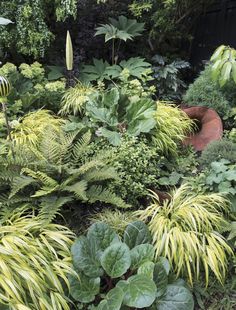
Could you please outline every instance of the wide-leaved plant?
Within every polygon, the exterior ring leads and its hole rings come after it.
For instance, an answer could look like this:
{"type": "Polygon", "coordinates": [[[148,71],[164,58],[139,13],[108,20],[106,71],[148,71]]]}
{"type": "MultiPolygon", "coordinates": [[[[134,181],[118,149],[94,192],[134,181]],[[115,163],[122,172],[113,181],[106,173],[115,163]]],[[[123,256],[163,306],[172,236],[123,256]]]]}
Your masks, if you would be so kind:
{"type": "Polygon", "coordinates": [[[71,294],[80,309],[108,310],[130,309],[185,310],[191,310],[194,306],[192,295],[181,280],[169,284],[169,280],[170,266],[167,260],[163,258],[154,259],[154,248],[151,244],[151,235],[146,226],[143,222],[137,221],[128,225],[126,229],[122,240],[111,227],[102,222],[95,223],[89,229],[86,236],[80,236],[74,243],[71,250],[74,268],[78,273],[78,277],[74,276],[69,277],[71,288],[71,294]]]}

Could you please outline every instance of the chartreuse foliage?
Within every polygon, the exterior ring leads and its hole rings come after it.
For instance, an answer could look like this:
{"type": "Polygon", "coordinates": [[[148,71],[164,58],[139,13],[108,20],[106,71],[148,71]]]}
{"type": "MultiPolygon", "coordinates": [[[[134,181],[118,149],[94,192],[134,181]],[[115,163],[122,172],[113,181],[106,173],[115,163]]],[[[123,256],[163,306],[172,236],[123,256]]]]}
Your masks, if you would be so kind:
{"type": "Polygon", "coordinates": [[[88,159],[83,156],[90,142],[91,136],[91,132],[80,133],[76,132],[67,134],[61,130],[54,130],[46,130],[40,137],[40,141],[36,146],[32,145],[28,147],[21,144],[14,148],[15,154],[14,158],[5,151],[0,159],[1,173],[0,177],[2,197],[1,197],[2,207],[10,206],[14,207],[26,201],[31,201],[36,206],[40,208],[41,212],[49,222],[62,206],[69,203],[81,201],[91,203],[98,202],[102,202],[115,205],[124,208],[129,206],[123,200],[111,191],[106,188],[107,181],[118,178],[118,176],[114,168],[106,164],[106,159],[107,154],[97,154],[88,159]]]}
{"type": "Polygon", "coordinates": [[[219,232],[228,224],[224,218],[224,212],[229,212],[229,203],[220,194],[194,194],[187,183],[173,192],[170,200],[165,200],[161,203],[157,194],[153,192],[151,195],[153,202],[147,209],[134,212],[140,219],[147,222],[152,235],[156,257],[163,256],[168,259],[177,275],[186,274],[191,285],[195,279],[198,279],[201,271],[205,272],[206,285],[208,285],[209,273],[212,272],[222,284],[226,275],[227,265],[227,256],[232,254],[232,251],[224,238],[219,232]]]}
{"type": "Polygon", "coordinates": [[[0,309],[19,310],[70,310],[68,299],[64,292],[69,290],[68,274],[75,274],[72,268],[70,256],[70,247],[74,238],[74,234],[67,228],[63,226],[54,224],[45,224],[42,218],[34,216],[30,214],[25,215],[24,211],[19,210],[10,216],[7,220],[1,221],[0,234],[0,309]]]}
{"type": "Polygon", "coordinates": [[[92,225],[89,229],[86,236],[80,236],[74,243],[71,250],[74,268],[78,273],[79,277],[70,276],[69,279],[71,286],[71,295],[79,304],[83,309],[112,310],[126,309],[126,307],[137,309],[147,308],[161,310],[189,310],[193,309],[193,299],[189,290],[185,287],[176,283],[168,284],[168,277],[170,270],[169,262],[165,258],[154,259],[154,248],[151,244],[151,236],[146,225],[142,222],[137,221],[130,224],[126,227],[122,240],[113,229],[103,222],[99,222],[92,225]]]}
{"type": "Polygon", "coordinates": [[[153,131],[153,141],[156,146],[160,150],[164,153],[176,154],[178,149],[178,143],[182,142],[187,135],[192,132],[194,128],[194,124],[192,120],[188,117],[186,113],[181,110],[173,105],[167,102],[163,102],[159,101],[161,102],[157,102],[157,107],[155,115],[156,125],[155,131],[153,131]]]}

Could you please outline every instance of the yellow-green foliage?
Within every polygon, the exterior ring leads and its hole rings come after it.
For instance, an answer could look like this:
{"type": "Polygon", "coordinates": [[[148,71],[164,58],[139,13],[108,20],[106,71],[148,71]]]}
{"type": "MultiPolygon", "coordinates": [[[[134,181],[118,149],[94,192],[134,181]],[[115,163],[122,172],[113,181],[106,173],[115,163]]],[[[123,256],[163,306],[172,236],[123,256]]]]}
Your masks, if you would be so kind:
{"type": "Polygon", "coordinates": [[[31,112],[27,114],[21,119],[19,123],[16,124],[12,132],[12,136],[14,144],[19,145],[37,146],[43,136],[47,130],[59,131],[60,127],[63,123],[63,120],[52,115],[50,111],[46,110],[39,110],[35,112],[31,112]]]}
{"type": "Polygon", "coordinates": [[[156,130],[154,134],[153,140],[156,145],[162,153],[167,153],[176,154],[178,148],[178,144],[192,131],[194,127],[194,123],[187,115],[187,114],[177,107],[172,104],[165,102],[161,102],[157,102],[156,120],[157,124],[156,126],[156,130]]]}
{"type": "Polygon", "coordinates": [[[123,235],[125,229],[128,225],[128,224],[137,220],[139,218],[131,211],[127,211],[123,212],[118,210],[112,210],[106,209],[103,211],[95,214],[90,217],[89,220],[93,223],[100,222],[104,222],[114,229],[115,231],[121,235],[123,235]]]}
{"type": "Polygon", "coordinates": [[[68,300],[65,295],[64,289],[69,289],[69,284],[66,275],[74,273],[71,268],[70,249],[74,235],[70,230],[63,226],[52,224],[45,225],[40,218],[32,215],[24,215],[23,211],[19,211],[6,220],[1,224],[0,231],[0,304],[8,305],[10,310],[70,310],[68,300]]]}
{"type": "Polygon", "coordinates": [[[165,200],[162,205],[156,193],[152,192],[153,203],[146,209],[134,212],[140,219],[147,222],[153,238],[153,242],[156,252],[156,256],[164,256],[168,259],[177,275],[182,274],[186,274],[192,285],[194,279],[198,279],[201,269],[205,270],[206,285],[208,284],[209,270],[213,272],[219,281],[222,283],[225,277],[227,265],[227,254],[231,254],[232,251],[226,242],[223,236],[218,233],[221,229],[223,225],[228,225],[224,219],[223,212],[228,212],[229,204],[220,194],[194,194],[187,183],[173,192],[170,200],[165,200]]]}
{"type": "Polygon", "coordinates": [[[79,82],[73,87],[71,87],[67,90],[62,99],[60,114],[65,115],[71,114],[76,115],[80,114],[82,111],[84,104],[88,101],[89,97],[90,94],[96,90],[92,87],[87,85],[85,85],[80,82],[79,82]]]}

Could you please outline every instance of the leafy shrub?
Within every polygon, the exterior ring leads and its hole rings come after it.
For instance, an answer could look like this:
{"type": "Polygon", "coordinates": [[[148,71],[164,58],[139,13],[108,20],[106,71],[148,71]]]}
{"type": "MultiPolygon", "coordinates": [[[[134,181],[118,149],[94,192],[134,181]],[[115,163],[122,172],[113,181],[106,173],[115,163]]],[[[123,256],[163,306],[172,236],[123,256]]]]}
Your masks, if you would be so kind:
{"type": "Polygon", "coordinates": [[[215,81],[212,80],[211,71],[211,67],[207,66],[204,71],[202,71],[199,77],[195,80],[193,84],[190,85],[184,97],[183,98],[184,102],[191,106],[203,106],[214,109],[215,111],[219,113],[222,117],[228,114],[230,110],[230,104],[226,97],[215,81]]]}
{"type": "Polygon", "coordinates": [[[161,100],[181,100],[182,95],[187,86],[181,77],[181,72],[182,70],[190,67],[190,64],[188,62],[181,60],[176,60],[172,62],[165,57],[159,55],[155,55],[152,59],[154,65],[152,68],[154,72],[154,76],[158,93],[158,98],[161,100]]]}
{"type": "Polygon", "coordinates": [[[65,90],[65,81],[60,70],[55,67],[49,67],[52,69],[45,70],[41,64],[37,62],[35,62],[31,65],[23,63],[17,68],[13,63],[7,63],[0,68],[0,75],[6,76],[12,84],[12,89],[10,94],[8,97],[8,109],[11,114],[18,115],[27,112],[31,109],[46,107],[51,109],[57,112],[60,104],[60,101],[65,90]]]}
{"type": "MultiPolygon", "coordinates": [[[[119,175],[119,179],[111,181],[109,187],[110,189],[118,194],[126,201],[134,206],[139,206],[141,198],[146,196],[148,192],[147,189],[159,187],[158,182],[159,177],[168,173],[167,170],[168,163],[166,159],[160,155],[156,147],[149,143],[147,139],[143,138],[132,137],[124,136],[121,141],[120,146],[112,147],[108,145],[103,141],[98,141],[91,144],[91,154],[95,154],[102,151],[109,152],[109,156],[106,161],[115,168],[119,175]]],[[[88,152],[88,156],[90,156],[88,152]]]]}
{"type": "Polygon", "coordinates": [[[177,107],[168,103],[162,102],[157,102],[157,108],[155,116],[156,124],[155,132],[153,129],[153,141],[157,148],[164,154],[176,154],[178,149],[178,143],[182,142],[185,137],[193,130],[194,124],[192,120],[188,117],[186,113],[182,111],[177,107]]]}
{"type": "Polygon", "coordinates": [[[15,157],[3,155],[0,160],[1,172],[0,178],[2,186],[2,207],[13,207],[17,205],[22,204],[26,201],[31,201],[35,206],[40,208],[41,214],[49,221],[54,217],[62,206],[69,203],[81,201],[90,203],[101,202],[112,204],[124,208],[129,206],[123,200],[107,188],[107,181],[118,178],[118,176],[114,168],[106,164],[106,154],[96,154],[88,159],[84,155],[87,148],[90,142],[91,136],[90,132],[78,134],[78,132],[65,134],[62,130],[53,131],[52,128],[44,132],[38,144],[36,145],[14,147],[15,157]]]}
{"type": "Polygon", "coordinates": [[[225,159],[230,161],[232,163],[236,163],[236,144],[231,141],[226,139],[221,139],[223,140],[215,141],[209,143],[205,150],[204,149],[199,160],[200,164],[204,167],[209,167],[209,166],[212,162],[217,161],[221,159],[225,159]]]}
{"type": "Polygon", "coordinates": [[[18,210],[7,219],[1,221],[0,234],[0,241],[1,249],[0,262],[1,266],[0,275],[0,290],[1,288],[0,300],[1,308],[5,309],[4,304],[8,306],[6,309],[18,310],[43,309],[53,310],[57,309],[70,310],[67,296],[65,292],[69,290],[69,284],[67,278],[68,274],[75,274],[72,268],[70,257],[70,248],[75,235],[65,227],[60,225],[52,224],[45,224],[42,218],[34,216],[31,214],[25,215],[23,211],[18,210]]]}
{"type": "Polygon", "coordinates": [[[163,256],[168,259],[177,275],[186,274],[190,283],[199,278],[200,272],[203,268],[205,274],[206,285],[208,285],[209,273],[210,269],[218,280],[223,283],[225,277],[227,265],[227,255],[232,254],[232,250],[223,237],[219,232],[227,223],[224,217],[223,213],[229,211],[229,203],[220,194],[194,194],[190,186],[186,184],[173,192],[170,200],[165,200],[161,205],[158,195],[153,192],[151,196],[154,202],[145,210],[137,211],[134,213],[147,223],[152,235],[156,256],[163,256]]]}
{"type": "Polygon", "coordinates": [[[144,223],[140,222],[134,222],[128,225],[124,233],[123,242],[115,232],[114,230],[104,223],[100,222],[91,226],[88,231],[86,236],[80,236],[73,245],[71,249],[74,268],[79,273],[79,278],[71,276],[70,279],[72,297],[79,303],[80,307],[93,303],[93,309],[121,309],[125,306],[132,308],[149,308],[152,304],[155,309],[179,309],[179,303],[181,303],[181,310],[188,310],[193,309],[194,305],[192,296],[188,289],[176,282],[172,284],[168,284],[168,276],[170,269],[169,263],[166,259],[160,258],[154,261],[154,247],[150,244],[151,240],[150,234],[144,223]],[[175,300],[178,295],[178,301],[175,300]]]}

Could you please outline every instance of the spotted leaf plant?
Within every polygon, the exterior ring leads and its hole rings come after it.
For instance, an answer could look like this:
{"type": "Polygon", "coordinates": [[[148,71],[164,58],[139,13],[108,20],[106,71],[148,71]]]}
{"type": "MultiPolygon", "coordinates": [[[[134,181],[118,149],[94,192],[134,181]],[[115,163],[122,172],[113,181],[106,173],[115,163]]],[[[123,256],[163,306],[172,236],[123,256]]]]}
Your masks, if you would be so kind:
{"type": "Polygon", "coordinates": [[[167,259],[161,257],[154,261],[154,248],[151,242],[151,235],[146,225],[139,220],[128,225],[125,230],[123,238],[120,238],[116,232],[106,224],[102,222],[95,223],[89,228],[86,236],[80,236],[74,243],[71,250],[74,267],[78,274],[78,277],[70,276],[71,293],[72,297],[78,304],[78,309],[109,310],[141,309],[172,310],[190,310],[194,308],[192,295],[185,285],[184,281],[180,280],[170,283],[170,266],[167,259]]]}

